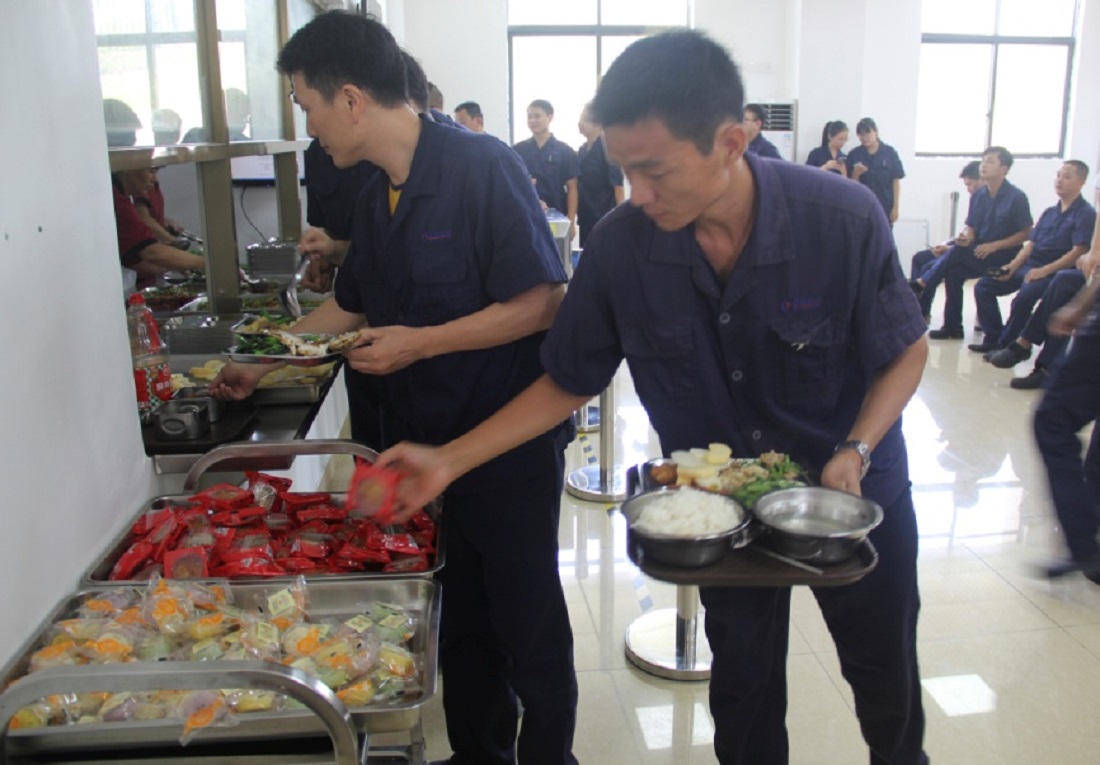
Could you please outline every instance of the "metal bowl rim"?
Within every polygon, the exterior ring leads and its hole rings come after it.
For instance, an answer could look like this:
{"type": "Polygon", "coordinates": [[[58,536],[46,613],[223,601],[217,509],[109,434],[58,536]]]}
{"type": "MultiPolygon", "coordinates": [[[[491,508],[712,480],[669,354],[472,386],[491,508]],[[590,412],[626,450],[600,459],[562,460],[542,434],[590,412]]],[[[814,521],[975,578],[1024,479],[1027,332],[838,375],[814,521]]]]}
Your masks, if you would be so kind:
{"type": "Polygon", "coordinates": [[[773,490],[761,496],[754,505],[754,515],[760,523],[772,531],[797,537],[819,539],[856,539],[864,537],[881,524],[884,518],[884,511],[878,503],[865,497],[825,487],[815,486],[802,486],[773,490]],[[780,501],[774,498],[787,492],[803,492],[841,496],[850,500],[853,499],[870,507],[874,516],[870,522],[847,531],[824,534],[810,534],[789,530],[770,522],[766,515],[756,510],[766,497],[772,502],[780,501]]]}

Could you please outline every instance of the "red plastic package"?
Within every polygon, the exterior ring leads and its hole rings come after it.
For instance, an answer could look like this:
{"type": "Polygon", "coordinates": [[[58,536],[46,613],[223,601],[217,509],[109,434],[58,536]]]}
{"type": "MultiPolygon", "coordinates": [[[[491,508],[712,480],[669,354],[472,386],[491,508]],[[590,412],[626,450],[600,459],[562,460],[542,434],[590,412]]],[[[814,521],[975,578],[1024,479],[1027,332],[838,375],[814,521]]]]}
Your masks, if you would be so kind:
{"type": "Polygon", "coordinates": [[[346,505],[351,517],[370,518],[377,523],[386,524],[391,521],[395,509],[397,486],[403,476],[400,472],[387,467],[380,467],[370,463],[362,463],[356,467],[349,485],[346,505]]]}
{"type": "Polygon", "coordinates": [[[279,496],[283,501],[286,512],[293,513],[311,506],[316,505],[323,504],[331,502],[331,494],[322,492],[304,493],[280,492],[279,496]]]}
{"type": "Polygon", "coordinates": [[[279,497],[279,493],[288,491],[292,484],[291,479],[257,472],[246,471],[246,476],[248,483],[248,490],[252,493],[255,503],[272,512],[281,512],[283,503],[279,497]]]}
{"type": "Polygon", "coordinates": [[[299,557],[304,557],[316,560],[322,560],[327,558],[333,553],[333,546],[331,536],[320,534],[307,533],[303,534],[297,534],[292,537],[289,550],[292,556],[299,557]]]}
{"type": "Polygon", "coordinates": [[[391,556],[386,550],[369,548],[349,541],[336,553],[335,559],[342,564],[349,562],[362,563],[372,563],[385,565],[391,562],[391,556]]]}
{"type": "Polygon", "coordinates": [[[168,517],[173,515],[173,507],[168,506],[157,509],[152,509],[141,515],[135,520],[131,527],[131,533],[137,536],[143,536],[147,534],[159,525],[168,517]]]}
{"type": "Polygon", "coordinates": [[[247,525],[262,518],[268,512],[262,507],[253,505],[237,509],[228,510],[215,513],[209,519],[214,523],[221,526],[242,526],[247,525]]]}
{"type": "Polygon", "coordinates": [[[297,511],[296,516],[299,522],[304,524],[314,520],[331,521],[341,521],[345,519],[347,515],[347,509],[328,504],[317,504],[297,511]]]}
{"type": "Polygon", "coordinates": [[[200,503],[215,510],[230,510],[244,507],[253,504],[253,496],[250,491],[227,483],[222,483],[208,488],[191,497],[191,501],[200,503]]]}
{"type": "Polygon", "coordinates": [[[428,570],[428,563],[427,556],[421,553],[416,555],[395,555],[390,563],[382,571],[389,572],[400,572],[404,573],[421,572],[428,570]]]}
{"type": "Polygon", "coordinates": [[[131,545],[115,564],[108,578],[113,581],[129,579],[136,570],[151,559],[154,551],[154,545],[145,541],[138,541],[131,545]]]}
{"type": "Polygon", "coordinates": [[[265,558],[271,560],[274,556],[270,536],[266,533],[250,532],[236,537],[231,544],[224,548],[219,550],[220,557],[227,562],[237,561],[248,558],[265,558]]]}
{"type": "Polygon", "coordinates": [[[209,577],[209,571],[207,549],[200,547],[169,551],[164,555],[164,574],[167,579],[196,579],[209,577]]]}
{"type": "Polygon", "coordinates": [[[383,545],[385,549],[391,553],[413,555],[419,554],[421,551],[419,547],[412,537],[408,534],[385,534],[383,537],[383,545]]]}
{"type": "Polygon", "coordinates": [[[218,568],[214,575],[232,578],[246,576],[283,576],[288,573],[285,569],[268,558],[258,557],[243,558],[226,563],[218,568]]]}
{"type": "Polygon", "coordinates": [[[183,527],[177,520],[175,516],[170,514],[144,539],[154,547],[152,558],[156,561],[162,561],[166,551],[172,549],[183,531],[183,527]]]}

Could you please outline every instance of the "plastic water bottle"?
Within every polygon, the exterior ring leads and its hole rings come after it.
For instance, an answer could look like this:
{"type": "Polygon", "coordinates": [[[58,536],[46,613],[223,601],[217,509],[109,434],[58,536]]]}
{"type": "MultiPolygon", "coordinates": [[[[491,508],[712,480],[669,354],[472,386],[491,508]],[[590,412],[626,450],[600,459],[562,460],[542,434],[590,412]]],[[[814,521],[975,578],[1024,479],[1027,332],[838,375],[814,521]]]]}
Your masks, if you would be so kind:
{"type": "Polygon", "coordinates": [[[152,312],[147,306],[142,293],[134,293],[128,297],[127,317],[138,410],[144,422],[155,408],[172,397],[172,388],[167,345],[161,339],[152,312]]]}

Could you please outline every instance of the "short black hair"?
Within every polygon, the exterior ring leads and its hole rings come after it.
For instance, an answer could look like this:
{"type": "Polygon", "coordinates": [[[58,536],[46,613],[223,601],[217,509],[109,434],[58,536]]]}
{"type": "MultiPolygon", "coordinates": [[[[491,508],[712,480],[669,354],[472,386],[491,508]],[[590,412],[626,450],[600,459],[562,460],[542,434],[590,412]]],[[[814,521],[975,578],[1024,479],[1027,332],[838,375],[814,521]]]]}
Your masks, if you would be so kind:
{"type": "Polygon", "coordinates": [[[1010,170],[1014,162],[1014,158],[1012,154],[1007,148],[1000,146],[990,146],[981,153],[983,157],[992,154],[997,155],[1000,164],[1010,170]]]}
{"type": "Polygon", "coordinates": [[[483,118],[483,114],[480,106],[478,103],[471,101],[467,101],[456,105],[454,112],[465,111],[471,119],[483,118]]]}
{"type": "Polygon", "coordinates": [[[869,117],[864,117],[858,121],[856,129],[857,135],[862,135],[872,131],[877,132],[877,126],[874,120],[869,117]]]}
{"type": "Polygon", "coordinates": [[[430,107],[429,98],[429,83],[423,69],[417,60],[406,51],[401,50],[405,68],[407,99],[416,106],[418,112],[423,113],[428,112],[430,107]]]}
{"type": "Polygon", "coordinates": [[[605,127],[632,125],[649,118],[659,119],[676,139],[692,141],[702,154],[709,155],[713,148],[717,129],[724,121],[740,121],[742,117],[744,90],[738,69],[726,49],[700,32],[693,30],[673,30],[639,40],[629,46],[612,64],[602,79],[593,102],[593,120],[605,127]]]}
{"type": "Polygon", "coordinates": [[[554,113],[554,109],[552,105],[548,100],[542,99],[535,99],[528,106],[528,108],[538,108],[543,110],[548,115],[552,116],[554,113]]]}
{"type": "Polygon", "coordinates": [[[1079,178],[1083,181],[1087,180],[1089,173],[1089,168],[1087,164],[1082,161],[1074,159],[1065,160],[1064,164],[1072,166],[1075,170],[1079,178]]]}
{"type": "Polygon", "coordinates": [[[430,108],[441,110],[444,108],[444,98],[442,93],[438,86],[428,80],[427,84],[428,96],[428,103],[430,108]]]}
{"type": "Polygon", "coordinates": [[[747,115],[747,113],[751,113],[754,120],[755,121],[763,122],[766,117],[766,111],[762,105],[754,103],[744,105],[743,110],[743,120],[747,115]]]}
{"type": "Polygon", "coordinates": [[[126,103],[118,99],[109,98],[103,100],[103,109],[108,143],[108,147],[127,147],[136,145],[136,131],[142,127],[141,121],[132,108],[126,103]]]}
{"type": "Polygon", "coordinates": [[[963,179],[980,179],[980,161],[975,160],[966,164],[960,173],[959,177],[963,179]]]}
{"type": "Polygon", "coordinates": [[[285,45],[278,56],[277,69],[285,75],[301,74],[308,86],[318,91],[330,103],[340,88],[349,83],[368,93],[380,105],[391,109],[406,102],[405,68],[400,48],[390,32],[374,18],[337,10],[320,14],[296,32],[285,45]]]}

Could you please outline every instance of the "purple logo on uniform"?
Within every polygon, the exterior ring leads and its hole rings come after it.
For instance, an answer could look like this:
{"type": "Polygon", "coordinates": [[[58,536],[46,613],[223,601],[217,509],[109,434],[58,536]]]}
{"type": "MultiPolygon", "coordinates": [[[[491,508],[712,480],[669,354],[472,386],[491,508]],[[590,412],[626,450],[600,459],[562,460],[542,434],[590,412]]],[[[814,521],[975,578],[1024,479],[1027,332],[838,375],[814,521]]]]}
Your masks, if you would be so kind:
{"type": "Polygon", "coordinates": [[[813,297],[787,298],[781,301],[779,310],[783,313],[790,313],[808,311],[820,309],[823,304],[823,299],[820,295],[813,297]]]}
{"type": "Polygon", "coordinates": [[[422,237],[423,241],[431,242],[448,240],[452,238],[452,233],[449,229],[444,231],[427,231],[423,232],[422,237]]]}

